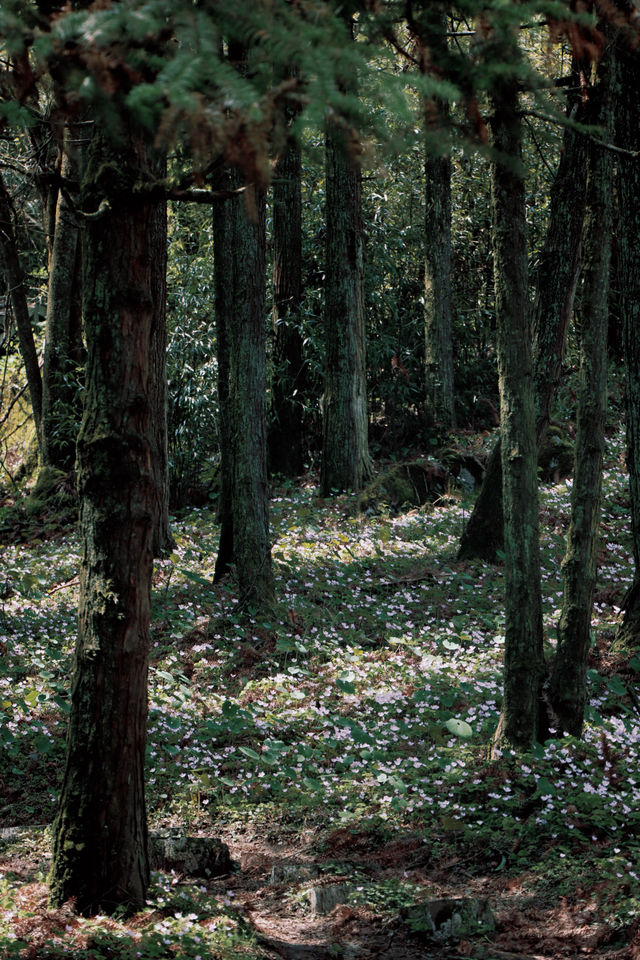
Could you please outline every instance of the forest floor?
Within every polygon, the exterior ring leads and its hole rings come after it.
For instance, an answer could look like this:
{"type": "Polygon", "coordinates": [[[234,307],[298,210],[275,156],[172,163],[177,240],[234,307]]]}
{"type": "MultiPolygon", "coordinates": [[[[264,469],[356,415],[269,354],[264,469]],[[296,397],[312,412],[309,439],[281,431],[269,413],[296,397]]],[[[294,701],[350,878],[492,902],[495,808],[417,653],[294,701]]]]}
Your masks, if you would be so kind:
{"type": "MultiPolygon", "coordinates": [[[[240,611],[232,584],[212,585],[218,533],[211,509],[189,509],[174,519],[175,552],[155,565],[147,770],[149,829],[224,840],[235,864],[224,877],[198,878],[178,869],[154,870],[147,909],[131,918],[78,918],[71,906],[49,911],[46,896],[51,824],[62,772],[77,599],[78,537],[72,529],[47,516],[25,520],[8,497],[0,511],[3,563],[0,592],[0,958],[126,960],[259,958],[373,960],[555,958],[640,959],[640,718],[635,705],[640,656],[615,644],[619,607],[633,576],[627,482],[621,434],[608,438],[597,593],[589,667],[590,701],[583,739],[553,738],[527,754],[487,755],[500,710],[504,628],[501,566],[455,562],[457,543],[472,501],[454,490],[419,510],[357,515],[352,497],[318,500],[312,484],[274,488],[270,514],[278,601],[268,617],[240,611]]],[[[547,656],[552,656],[561,597],[560,568],[568,520],[570,481],[541,487],[542,582],[547,656]]]]}

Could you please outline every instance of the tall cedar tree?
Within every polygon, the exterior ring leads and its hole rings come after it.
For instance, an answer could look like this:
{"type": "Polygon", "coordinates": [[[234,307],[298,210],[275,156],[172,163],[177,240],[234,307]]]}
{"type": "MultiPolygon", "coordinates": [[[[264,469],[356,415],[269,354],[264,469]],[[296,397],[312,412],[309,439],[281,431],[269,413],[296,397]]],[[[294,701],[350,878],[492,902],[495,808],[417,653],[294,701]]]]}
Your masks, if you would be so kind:
{"type": "MultiPolygon", "coordinates": [[[[329,118],[326,139],[326,208],[325,359],[323,409],[323,436],[320,490],[322,496],[329,496],[337,491],[360,490],[371,473],[368,440],[366,365],[366,328],[364,310],[364,241],[362,221],[362,189],[357,135],[346,125],[329,118]]],[[[344,88],[355,91],[356,77],[344,78],[344,88]]],[[[347,26],[353,38],[353,18],[346,16],[347,26]]]]}
{"type": "Polygon", "coordinates": [[[248,185],[245,194],[227,201],[231,220],[230,235],[233,261],[232,274],[233,303],[227,322],[229,357],[228,404],[228,425],[230,429],[231,478],[233,537],[233,556],[236,567],[241,603],[261,607],[272,601],[274,589],[269,532],[269,511],[267,465],[265,283],[265,190],[257,185],[248,185]]]}
{"type": "MultiPolygon", "coordinates": [[[[549,698],[559,729],[579,737],[582,730],[586,697],[586,679],[598,542],[607,391],[607,348],[608,302],[613,196],[613,153],[591,139],[588,146],[588,168],[584,249],[584,278],[579,328],[580,342],[580,370],[574,474],[571,498],[571,517],[563,566],[563,598],[558,628],[558,640],[549,689],[549,698]]],[[[610,41],[598,65],[596,83],[590,93],[592,122],[602,127],[607,143],[613,139],[616,78],[614,44],[610,41]]]]}
{"type": "MultiPolygon", "coordinates": [[[[234,563],[236,569],[242,605],[265,606],[273,599],[274,585],[270,548],[267,461],[265,284],[266,277],[265,190],[261,185],[244,181],[244,188],[214,210],[214,282],[219,364],[218,389],[221,412],[221,493],[219,513],[221,534],[215,573],[219,580],[234,563]]],[[[248,52],[241,45],[231,44],[229,59],[243,76],[248,72],[248,52]]],[[[220,169],[216,183],[238,187],[241,181],[240,174],[220,169]]]]}
{"type": "MultiPolygon", "coordinates": [[[[577,283],[580,271],[586,186],[586,137],[568,125],[564,131],[559,163],[551,190],[549,221],[538,263],[533,321],[534,341],[534,394],[536,414],[536,440],[538,451],[544,439],[551,416],[551,407],[557,388],[568,327],[572,317],[577,283]]],[[[499,438],[489,460],[483,483],[462,536],[458,554],[458,559],[482,558],[495,563],[504,546],[504,530],[502,496],[502,465],[501,442],[499,438]]],[[[574,63],[567,104],[567,118],[578,123],[586,122],[586,104],[582,102],[578,66],[574,63]]]]}
{"type": "MultiPolygon", "coordinates": [[[[149,213],[150,221],[149,245],[151,249],[152,267],[155,273],[150,287],[154,298],[151,350],[152,375],[151,380],[154,436],[153,459],[155,500],[154,511],[153,552],[155,557],[166,556],[175,546],[169,523],[169,473],[167,419],[167,384],[166,361],[167,335],[166,313],[167,229],[167,210],[166,201],[160,201],[152,206],[149,213]]],[[[155,159],[154,172],[157,177],[166,175],[166,164],[164,156],[159,156],[155,159]]]]}
{"type": "MultiPolygon", "coordinates": [[[[273,221],[272,238],[273,260],[273,312],[274,340],[273,355],[274,375],[271,388],[271,421],[269,429],[269,463],[271,471],[292,477],[302,474],[304,464],[303,407],[306,389],[306,368],[302,334],[300,326],[300,311],[302,295],[302,245],[301,148],[293,137],[289,137],[276,163],[273,180],[273,221]]],[[[289,124],[295,119],[296,110],[289,109],[289,124]]]]}
{"type": "MultiPolygon", "coordinates": [[[[540,583],[537,478],[532,357],[529,316],[525,197],[521,153],[520,100],[516,75],[503,74],[493,83],[491,128],[495,153],[491,165],[492,207],[492,238],[498,340],[505,552],[505,650],[503,710],[497,739],[505,738],[511,745],[526,749],[537,737],[544,664],[542,646],[542,616],[540,583]]],[[[494,21],[485,41],[496,60],[517,67],[521,57],[515,25],[494,21]]]]}
{"type": "MultiPolygon", "coordinates": [[[[251,184],[244,192],[214,207],[214,274],[218,367],[218,392],[220,407],[221,485],[218,515],[221,531],[214,579],[219,580],[235,565],[242,605],[264,606],[272,600],[274,587],[270,550],[266,431],[265,228],[265,191],[251,184]]],[[[235,184],[241,181],[236,172],[228,172],[219,183],[235,184]]]]}
{"type": "MultiPolygon", "coordinates": [[[[618,245],[620,306],[622,317],[626,374],[626,402],[627,464],[629,475],[635,572],[634,583],[623,602],[623,619],[619,631],[620,639],[630,646],[640,646],[640,271],[638,267],[640,263],[640,60],[637,37],[622,36],[618,55],[618,84],[619,98],[616,109],[616,141],[623,151],[617,155],[618,175],[616,185],[618,196],[616,230],[618,245]]],[[[623,10],[628,16],[633,5],[629,3],[620,3],[623,10]]]]}
{"type": "MultiPolygon", "coordinates": [[[[212,215],[214,266],[214,303],[217,361],[218,365],[217,384],[220,430],[220,483],[217,510],[217,520],[220,527],[220,534],[215,567],[214,579],[217,583],[228,574],[234,561],[233,550],[232,475],[232,423],[230,418],[229,391],[230,350],[229,341],[229,322],[233,309],[234,300],[233,269],[234,261],[231,230],[232,222],[229,202],[213,204],[212,215]]],[[[223,193],[239,182],[239,175],[226,169],[220,163],[213,174],[212,183],[214,189],[223,193]]]]}
{"type": "Polygon", "coordinates": [[[323,408],[323,436],[320,490],[322,496],[329,496],[338,491],[360,491],[371,472],[368,444],[367,390],[366,385],[366,332],[364,312],[364,245],[361,203],[361,177],[357,162],[349,156],[344,131],[331,124],[326,139],[326,269],[325,292],[325,362],[323,408]]]}
{"type": "MultiPolygon", "coordinates": [[[[455,422],[451,283],[451,160],[448,153],[438,153],[438,145],[443,148],[443,133],[449,125],[449,108],[446,100],[428,97],[424,105],[425,131],[425,272],[424,299],[426,400],[431,421],[445,429],[453,428],[455,422]]],[[[418,43],[418,61],[422,74],[430,73],[440,80],[447,70],[447,14],[450,6],[449,2],[435,2],[414,9],[409,25],[418,43]]]]}
{"type": "MultiPolygon", "coordinates": [[[[60,191],[50,203],[54,213],[47,212],[51,229],[45,342],[42,378],[42,465],[69,471],[74,467],[77,432],[76,424],[80,414],[78,390],[74,383],[76,369],[83,359],[81,304],[81,252],[79,223],[67,191],[60,191]]],[[[65,127],[59,173],[68,182],[78,181],[80,175],[82,130],[75,125],[65,127]]]]}
{"type": "Polygon", "coordinates": [[[158,307],[155,232],[160,229],[156,204],[135,196],[132,186],[143,177],[154,175],[156,166],[138,131],[122,127],[117,143],[108,140],[104,131],[98,128],[89,147],[81,194],[81,208],[85,212],[83,302],[87,349],[85,409],[78,442],[78,487],[81,500],[82,557],[80,578],[79,629],[75,655],[65,771],[55,824],[50,894],[53,905],[74,897],[79,911],[87,914],[143,908],[149,880],[144,780],[152,547],[156,494],[153,462],[155,393],[152,347],[158,307]]]}
{"type": "Polygon", "coordinates": [[[24,272],[21,265],[10,194],[3,179],[0,174],[0,264],[3,269],[17,328],[19,347],[26,374],[39,451],[42,455],[42,378],[40,373],[39,362],[31,325],[24,272]]]}

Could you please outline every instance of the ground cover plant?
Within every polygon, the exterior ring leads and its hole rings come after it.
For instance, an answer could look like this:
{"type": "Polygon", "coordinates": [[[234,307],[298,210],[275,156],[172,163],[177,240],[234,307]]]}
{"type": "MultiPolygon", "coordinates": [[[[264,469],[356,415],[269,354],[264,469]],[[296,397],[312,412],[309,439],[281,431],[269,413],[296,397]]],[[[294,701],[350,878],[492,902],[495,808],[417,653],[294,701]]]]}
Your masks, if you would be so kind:
{"type": "MultiPolygon", "coordinates": [[[[590,701],[584,739],[552,738],[525,756],[507,752],[490,760],[488,748],[501,708],[503,636],[501,567],[454,560],[460,533],[472,504],[467,494],[452,487],[436,504],[404,512],[356,513],[356,496],[319,500],[314,483],[273,488],[271,504],[278,602],[269,616],[241,612],[232,582],[212,585],[219,528],[210,508],[187,509],[172,520],[176,550],[155,567],[147,761],[148,810],[151,830],[171,828],[228,842],[237,869],[216,880],[201,880],[176,872],[156,872],[148,909],[126,920],[76,917],[71,907],[48,911],[45,900],[51,824],[62,771],[77,593],[78,541],[72,530],[48,538],[46,524],[29,527],[25,542],[5,542],[0,614],[0,796],[0,956],[11,958],[203,958],[290,956],[486,957],[637,956],[640,895],[640,713],[637,686],[640,656],[615,644],[620,603],[633,577],[622,435],[608,437],[598,581],[589,668],[590,701]],[[488,897],[497,926],[438,945],[428,940],[414,905],[442,897],[488,897]],[[342,884],[342,902],[326,915],[313,910],[310,891],[342,884]]],[[[541,519],[546,657],[552,657],[561,597],[559,571],[568,519],[570,479],[541,488],[541,519]]]]}

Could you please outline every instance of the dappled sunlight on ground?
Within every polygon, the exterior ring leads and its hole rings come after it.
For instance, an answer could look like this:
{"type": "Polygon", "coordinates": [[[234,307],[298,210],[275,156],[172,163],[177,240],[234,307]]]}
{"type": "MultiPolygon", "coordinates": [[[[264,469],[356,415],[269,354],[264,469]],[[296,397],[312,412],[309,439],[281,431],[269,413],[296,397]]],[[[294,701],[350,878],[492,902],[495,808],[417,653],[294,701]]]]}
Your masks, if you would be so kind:
{"type": "MultiPolygon", "coordinates": [[[[626,477],[621,466],[621,437],[609,440],[589,680],[591,694],[584,740],[550,740],[525,757],[508,754],[489,762],[486,752],[500,712],[504,629],[500,567],[454,561],[457,541],[471,504],[456,497],[401,515],[353,516],[351,498],[319,501],[310,488],[276,490],[272,505],[273,555],[279,601],[269,615],[243,615],[231,584],[212,585],[218,532],[210,509],[193,509],[174,522],[175,553],[155,566],[147,782],[151,824],[225,838],[241,867],[229,880],[188,893],[189,905],[179,910],[174,899],[186,878],[169,878],[157,920],[146,918],[149,936],[190,945],[184,956],[197,958],[197,925],[216,924],[221,953],[250,946],[252,923],[275,955],[285,942],[322,946],[344,943],[375,943],[378,956],[427,956],[402,922],[402,904],[430,897],[488,896],[498,923],[492,942],[503,955],[622,957],[632,938],[640,900],[639,874],[640,721],[628,692],[638,666],[629,651],[615,649],[614,638],[622,598],[632,576],[626,477]],[[317,865],[324,882],[347,875],[356,892],[342,912],[326,919],[312,915],[302,886],[277,889],[268,883],[270,869],[286,857],[317,865]]],[[[77,537],[5,547],[5,570],[11,586],[0,607],[0,639],[4,666],[0,675],[2,826],[51,823],[61,773],[77,600],[77,537]]],[[[0,951],[33,910],[43,915],[46,843],[0,840],[0,951]]],[[[561,599],[560,569],[567,526],[569,483],[541,488],[542,574],[547,655],[552,654],[561,599]]],[[[89,942],[82,923],[50,915],[59,957],[65,941],[89,942]]],[[[482,956],[482,938],[450,956],[482,956]]],[[[129,957],[121,944],[107,956],[129,957]]]]}

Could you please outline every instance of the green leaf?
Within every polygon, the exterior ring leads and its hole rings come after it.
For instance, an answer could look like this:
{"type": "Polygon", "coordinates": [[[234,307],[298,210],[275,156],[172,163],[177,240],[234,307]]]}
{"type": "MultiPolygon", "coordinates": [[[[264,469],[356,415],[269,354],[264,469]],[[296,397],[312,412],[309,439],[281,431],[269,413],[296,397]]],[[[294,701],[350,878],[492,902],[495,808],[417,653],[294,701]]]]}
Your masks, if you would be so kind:
{"type": "Polygon", "coordinates": [[[611,692],[618,696],[624,696],[627,691],[626,686],[620,678],[616,676],[613,676],[607,679],[607,686],[611,692]]]}
{"type": "Polygon", "coordinates": [[[186,578],[203,586],[213,589],[213,583],[209,580],[196,573],[185,568],[179,568],[179,572],[183,574],[186,578]]]}
{"type": "Polygon", "coordinates": [[[441,726],[434,723],[428,725],[426,731],[431,738],[435,743],[440,745],[444,743],[444,737],[441,726]]]}
{"type": "Polygon", "coordinates": [[[464,739],[470,738],[473,734],[472,727],[465,721],[455,718],[451,718],[446,721],[445,726],[449,731],[455,735],[464,739]]]}
{"type": "Polygon", "coordinates": [[[553,784],[551,784],[549,780],[541,776],[537,782],[536,795],[539,796],[555,796],[557,791],[553,784]]]}
{"type": "Polygon", "coordinates": [[[366,744],[370,744],[373,742],[371,737],[366,730],[356,724],[351,727],[352,736],[355,743],[366,744]]]}
{"type": "Polygon", "coordinates": [[[446,816],[442,816],[440,819],[441,826],[446,830],[450,832],[462,832],[464,829],[464,825],[459,821],[451,817],[446,816]]]}
{"type": "Polygon", "coordinates": [[[290,640],[286,638],[278,636],[276,643],[276,650],[287,653],[292,652],[295,648],[294,643],[290,640]]]}
{"type": "Polygon", "coordinates": [[[303,777],[303,784],[309,789],[315,791],[321,791],[323,786],[320,780],[308,777],[303,777]]]}
{"type": "Polygon", "coordinates": [[[253,760],[260,761],[261,757],[256,751],[249,747],[244,746],[240,746],[239,749],[244,755],[253,760]]]}

